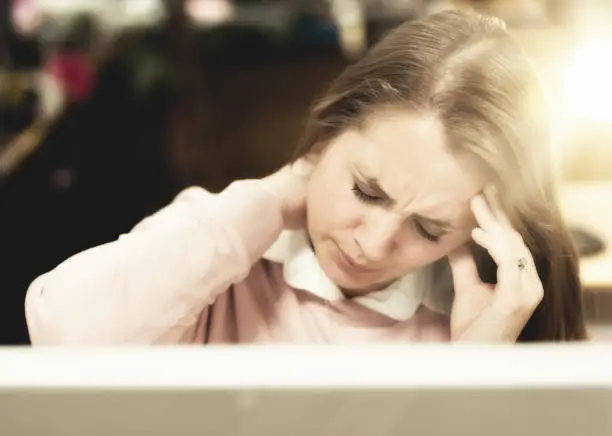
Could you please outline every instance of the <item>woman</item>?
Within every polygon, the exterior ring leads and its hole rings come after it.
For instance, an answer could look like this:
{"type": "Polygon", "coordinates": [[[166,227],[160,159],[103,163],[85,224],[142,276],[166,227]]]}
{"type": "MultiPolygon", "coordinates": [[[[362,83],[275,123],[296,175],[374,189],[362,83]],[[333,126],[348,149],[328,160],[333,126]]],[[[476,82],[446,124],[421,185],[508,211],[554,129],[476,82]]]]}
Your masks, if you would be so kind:
{"type": "Polygon", "coordinates": [[[261,343],[265,342],[324,343],[383,341],[481,341],[492,342],[585,340],[576,256],[557,205],[547,151],[548,139],[544,105],[535,74],[524,55],[497,20],[455,12],[444,12],[399,27],[342,74],[312,111],[296,162],[261,180],[237,181],[217,196],[198,188],[187,189],[171,204],[116,241],[78,254],[33,282],[27,294],[26,311],[33,344],[98,344],[261,343]]]}

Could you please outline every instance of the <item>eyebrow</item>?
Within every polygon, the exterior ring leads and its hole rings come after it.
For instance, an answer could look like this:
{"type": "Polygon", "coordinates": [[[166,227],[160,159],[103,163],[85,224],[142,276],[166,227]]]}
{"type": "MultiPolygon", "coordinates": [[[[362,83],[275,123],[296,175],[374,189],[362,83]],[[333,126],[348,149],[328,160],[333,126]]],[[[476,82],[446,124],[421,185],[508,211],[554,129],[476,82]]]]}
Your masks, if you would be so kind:
{"type": "MultiPolygon", "coordinates": [[[[376,195],[389,202],[395,205],[396,201],[392,197],[388,195],[384,189],[380,185],[378,179],[371,177],[365,177],[362,173],[358,171],[360,175],[368,186],[376,195]]],[[[414,219],[425,222],[440,228],[446,231],[456,230],[456,228],[450,221],[446,220],[432,218],[423,216],[419,214],[413,214],[414,219]]]]}

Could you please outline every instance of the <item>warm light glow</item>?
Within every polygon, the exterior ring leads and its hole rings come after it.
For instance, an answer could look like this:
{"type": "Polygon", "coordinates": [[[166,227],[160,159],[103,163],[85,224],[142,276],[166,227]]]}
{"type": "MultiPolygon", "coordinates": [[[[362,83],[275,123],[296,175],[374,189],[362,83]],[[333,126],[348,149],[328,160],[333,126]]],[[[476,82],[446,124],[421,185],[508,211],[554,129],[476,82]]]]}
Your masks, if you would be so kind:
{"type": "Polygon", "coordinates": [[[593,122],[601,122],[612,123],[612,36],[604,39],[590,42],[578,47],[570,57],[565,74],[564,88],[567,107],[568,111],[581,118],[593,122]]]}
{"type": "Polygon", "coordinates": [[[235,13],[233,4],[226,0],[191,0],[186,3],[187,14],[197,23],[214,25],[223,23],[230,20],[235,13]]]}

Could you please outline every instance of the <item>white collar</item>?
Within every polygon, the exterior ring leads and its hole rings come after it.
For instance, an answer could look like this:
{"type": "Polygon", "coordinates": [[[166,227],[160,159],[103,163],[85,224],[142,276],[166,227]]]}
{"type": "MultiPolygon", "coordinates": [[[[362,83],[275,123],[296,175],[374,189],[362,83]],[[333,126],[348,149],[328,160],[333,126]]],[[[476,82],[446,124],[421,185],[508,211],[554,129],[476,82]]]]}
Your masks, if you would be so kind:
{"type": "MultiPolygon", "coordinates": [[[[416,312],[420,304],[436,312],[449,315],[452,304],[453,296],[449,270],[442,265],[442,267],[428,267],[400,278],[384,289],[353,299],[357,302],[370,309],[396,320],[406,320],[411,318],[416,312]]],[[[282,232],[276,241],[264,255],[264,259],[278,263],[283,264],[283,274],[285,282],[294,288],[304,290],[329,301],[340,300],[345,298],[341,291],[324,273],[309,243],[306,231],[302,230],[286,231],[282,232]]]]}

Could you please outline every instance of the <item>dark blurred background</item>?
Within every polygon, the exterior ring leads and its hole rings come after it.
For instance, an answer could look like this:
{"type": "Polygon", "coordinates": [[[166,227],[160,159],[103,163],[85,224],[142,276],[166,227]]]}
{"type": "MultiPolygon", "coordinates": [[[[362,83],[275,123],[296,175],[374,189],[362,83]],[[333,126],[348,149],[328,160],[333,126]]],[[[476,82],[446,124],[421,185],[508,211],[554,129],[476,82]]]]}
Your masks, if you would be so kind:
{"type": "Polygon", "coordinates": [[[262,176],[284,164],[291,155],[311,103],[343,68],[397,23],[445,8],[473,8],[501,16],[533,45],[533,32],[545,34],[539,51],[546,54],[565,54],[580,31],[573,18],[585,2],[553,1],[382,1],[286,1],[78,0],[59,2],[39,0],[0,1],[0,344],[28,343],[22,303],[30,281],[76,252],[115,239],[141,219],[169,202],[180,189],[195,184],[217,192],[236,179],[262,176]]]}

